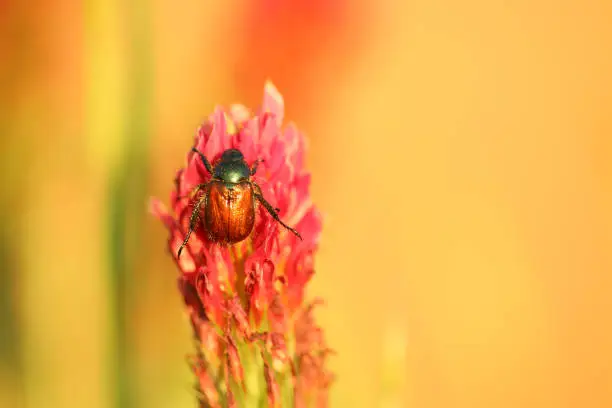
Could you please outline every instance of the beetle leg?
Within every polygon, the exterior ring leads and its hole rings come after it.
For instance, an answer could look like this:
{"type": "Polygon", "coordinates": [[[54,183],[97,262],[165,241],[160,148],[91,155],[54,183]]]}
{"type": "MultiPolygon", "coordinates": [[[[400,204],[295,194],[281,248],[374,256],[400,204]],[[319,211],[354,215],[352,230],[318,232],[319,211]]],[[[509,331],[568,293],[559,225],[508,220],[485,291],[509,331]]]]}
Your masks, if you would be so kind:
{"type": "Polygon", "coordinates": [[[178,196],[176,200],[178,201],[179,200],[187,198],[192,198],[203,188],[208,184],[206,183],[201,183],[203,184],[198,184],[188,195],[182,196],[178,196]]]}
{"type": "Polygon", "coordinates": [[[204,194],[198,201],[195,206],[193,210],[190,218],[190,222],[189,229],[185,238],[178,251],[177,257],[179,257],[183,249],[187,243],[189,239],[192,232],[195,228],[199,219],[199,213],[201,205],[206,202],[206,194],[204,194]]]}
{"type": "Polygon", "coordinates": [[[271,216],[279,223],[294,234],[301,240],[303,239],[300,234],[294,229],[287,225],[282,221],[278,215],[278,211],[268,202],[264,198],[260,188],[256,183],[251,183],[254,187],[254,194],[256,198],[266,209],[271,216]]]}
{"type": "Polygon", "coordinates": [[[256,159],[250,170],[250,174],[251,176],[255,175],[256,172],[258,167],[261,162],[264,162],[264,159],[256,159]]]}
{"type": "Polygon", "coordinates": [[[191,150],[199,155],[207,171],[212,175],[213,173],[213,169],[210,163],[204,154],[194,147],[191,150]]]}

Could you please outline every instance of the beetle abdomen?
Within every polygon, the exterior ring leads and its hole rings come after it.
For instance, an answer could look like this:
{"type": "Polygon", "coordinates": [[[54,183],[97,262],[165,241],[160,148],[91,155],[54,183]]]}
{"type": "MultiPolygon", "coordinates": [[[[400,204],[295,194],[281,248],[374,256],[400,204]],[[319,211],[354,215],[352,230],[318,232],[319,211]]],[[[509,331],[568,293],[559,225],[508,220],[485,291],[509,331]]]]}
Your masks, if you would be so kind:
{"type": "Polygon", "coordinates": [[[252,188],[250,182],[244,182],[233,184],[220,181],[211,181],[207,187],[207,192],[208,196],[204,211],[205,211],[204,223],[210,239],[217,242],[231,244],[239,242],[248,237],[253,228],[255,219],[254,204],[254,198],[252,188]]]}

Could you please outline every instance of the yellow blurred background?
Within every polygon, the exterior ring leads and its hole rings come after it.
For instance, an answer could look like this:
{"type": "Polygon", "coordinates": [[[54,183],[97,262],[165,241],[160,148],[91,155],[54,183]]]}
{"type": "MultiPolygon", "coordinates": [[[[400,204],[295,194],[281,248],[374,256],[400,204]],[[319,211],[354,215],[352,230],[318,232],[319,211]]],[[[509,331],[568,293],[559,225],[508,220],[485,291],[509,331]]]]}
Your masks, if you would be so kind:
{"type": "Polygon", "coordinates": [[[331,363],[338,376],[331,398],[333,407],[499,407],[612,408],[612,3],[604,0],[474,0],[284,1],[274,0],[79,2],[70,0],[23,2],[0,0],[0,274],[0,407],[195,407],[192,379],[184,357],[191,349],[189,328],[176,287],[176,270],[165,249],[166,230],[146,210],[149,195],[166,200],[197,126],[217,104],[259,104],[265,78],[270,78],[285,96],[287,115],[309,135],[308,164],[313,173],[312,193],[325,216],[323,238],[309,295],[323,296],[328,302],[318,315],[337,354],[331,363]]]}

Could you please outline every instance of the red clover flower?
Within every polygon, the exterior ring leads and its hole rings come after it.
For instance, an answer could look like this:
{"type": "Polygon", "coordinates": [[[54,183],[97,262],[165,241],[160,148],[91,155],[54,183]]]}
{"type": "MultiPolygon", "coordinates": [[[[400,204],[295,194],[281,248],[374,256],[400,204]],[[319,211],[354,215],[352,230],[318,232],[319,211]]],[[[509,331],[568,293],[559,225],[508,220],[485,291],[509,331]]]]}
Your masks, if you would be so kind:
{"type": "Polygon", "coordinates": [[[303,241],[278,224],[261,205],[256,206],[256,221],[251,235],[243,241],[230,246],[212,242],[200,221],[179,257],[177,252],[187,233],[193,208],[203,191],[193,194],[195,187],[210,180],[210,176],[197,153],[188,152],[186,167],[177,171],[170,199],[171,213],[158,199],[152,199],[151,210],[169,230],[168,247],[180,271],[178,282],[193,329],[197,345],[196,353],[188,359],[197,378],[200,407],[249,406],[293,407],[327,407],[327,392],[333,376],[324,366],[330,351],[325,342],[322,329],[317,326],[312,315],[313,307],[320,302],[304,303],[305,288],[314,273],[314,258],[322,229],[321,218],[309,195],[310,174],[304,169],[306,138],[292,123],[282,129],[284,110],[283,98],[271,83],[266,83],[261,109],[253,114],[243,105],[234,105],[227,109],[219,107],[197,131],[193,146],[205,155],[214,166],[223,151],[232,148],[240,150],[249,166],[257,160],[262,160],[253,179],[261,188],[264,197],[278,211],[283,222],[299,231],[303,241]]]}

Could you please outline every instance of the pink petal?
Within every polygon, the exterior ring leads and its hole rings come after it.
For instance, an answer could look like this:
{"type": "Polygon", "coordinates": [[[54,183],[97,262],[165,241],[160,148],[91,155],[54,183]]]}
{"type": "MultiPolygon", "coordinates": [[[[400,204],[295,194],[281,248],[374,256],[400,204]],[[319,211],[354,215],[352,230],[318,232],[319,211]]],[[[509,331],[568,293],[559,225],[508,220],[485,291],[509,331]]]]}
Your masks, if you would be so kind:
{"type": "Polygon", "coordinates": [[[223,151],[229,147],[230,143],[227,131],[227,125],[224,112],[221,107],[217,107],[209,119],[212,123],[213,127],[210,136],[203,152],[211,164],[212,164],[223,151]]]}
{"type": "Polygon", "coordinates": [[[243,124],[248,121],[251,116],[251,112],[244,105],[238,104],[231,105],[229,110],[229,114],[233,122],[239,126],[243,124]]]}
{"type": "Polygon", "coordinates": [[[268,147],[272,144],[274,140],[280,138],[280,126],[273,114],[267,113],[263,113],[259,118],[260,139],[259,141],[264,147],[268,147]]]}
{"type": "Polygon", "coordinates": [[[153,197],[149,201],[149,211],[155,216],[163,222],[167,229],[171,229],[174,227],[175,223],[174,219],[171,217],[163,203],[158,199],[153,197]]]}
{"type": "Polygon", "coordinates": [[[241,133],[244,133],[246,137],[248,135],[251,139],[253,143],[260,152],[264,147],[260,143],[260,134],[259,117],[254,117],[245,122],[244,122],[241,128],[241,133]]]}
{"type": "Polygon", "coordinates": [[[285,149],[285,145],[280,139],[276,138],[270,141],[269,148],[269,152],[270,158],[266,163],[269,170],[273,174],[278,172],[280,168],[284,166],[286,162],[285,149]]]}
{"type": "Polygon", "coordinates": [[[297,171],[300,171],[304,165],[303,158],[304,154],[308,147],[306,146],[307,140],[300,131],[291,123],[285,130],[283,134],[283,138],[286,146],[285,153],[288,162],[290,162],[297,171]]]}
{"type": "Polygon", "coordinates": [[[283,122],[284,116],[284,101],[282,96],[274,85],[271,81],[266,81],[264,88],[264,93],[262,107],[262,112],[268,112],[272,113],[275,117],[276,123],[279,128],[283,122]]]}
{"type": "MultiPolygon", "coordinates": [[[[236,142],[235,147],[240,150],[243,154],[247,162],[251,165],[258,157],[258,153],[253,138],[253,133],[251,128],[245,127],[239,131],[235,138],[236,142]]],[[[262,165],[259,166],[262,168],[262,165]]]]}
{"type": "MultiPolygon", "coordinates": [[[[210,137],[213,128],[213,124],[209,121],[207,121],[199,127],[196,133],[195,139],[196,139],[195,147],[200,151],[204,151],[210,137]]],[[[192,154],[190,150],[188,154],[191,157],[192,154]]]]}

